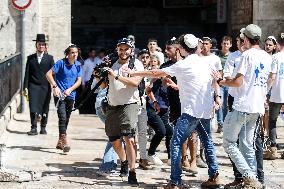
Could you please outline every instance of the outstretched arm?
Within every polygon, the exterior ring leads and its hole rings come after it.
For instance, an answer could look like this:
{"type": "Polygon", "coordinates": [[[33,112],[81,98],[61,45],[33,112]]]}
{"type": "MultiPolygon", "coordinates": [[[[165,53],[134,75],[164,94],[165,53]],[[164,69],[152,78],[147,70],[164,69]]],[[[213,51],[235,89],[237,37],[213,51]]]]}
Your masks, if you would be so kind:
{"type": "Polygon", "coordinates": [[[163,77],[169,75],[167,74],[163,71],[160,69],[149,70],[141,71],[134,71],[128,68],[124,68],[123,71],[131,75],[132,76],[150,77],[154,78],[158,78],[163,77]]]}

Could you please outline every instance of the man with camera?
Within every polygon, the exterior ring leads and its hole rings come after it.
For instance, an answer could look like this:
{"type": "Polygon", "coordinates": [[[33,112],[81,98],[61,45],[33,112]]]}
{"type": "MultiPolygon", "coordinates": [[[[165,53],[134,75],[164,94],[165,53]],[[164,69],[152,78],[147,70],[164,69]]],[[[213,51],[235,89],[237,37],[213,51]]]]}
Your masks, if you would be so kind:
{"type": "Polygon", "coordinates": [[[120,176],[122,177],[128,175],[128,165],[129,169],[128,183],[132,185],[138,185],[135,170],[135,162],[136,158],[135,147],[135,142],[134,138],[135,134],[135,127],[138,120],[138,113],[139,107],[138,103],[140,102],[138,86],[142,78],[139,76],[130,76],[122,71],[125,68],[129,68],[133,70],[142,71],[144,70],[142,63],[136,59],[132,59],[131,55],[134,47],[130,40],[126,38],[124,38],[118,41],[117,48],[118,60],[111,65],[109,69],[107,67],[109,84],[107,96],[108,102],[108,106],[106,114],[105,130],[108,137],[121,161],[121,165],[120,176]],[[120,139],[122,136],[126,145],[126,154],[120,139]],[[127,153],[127,159],[125,158],[127,153]]]}

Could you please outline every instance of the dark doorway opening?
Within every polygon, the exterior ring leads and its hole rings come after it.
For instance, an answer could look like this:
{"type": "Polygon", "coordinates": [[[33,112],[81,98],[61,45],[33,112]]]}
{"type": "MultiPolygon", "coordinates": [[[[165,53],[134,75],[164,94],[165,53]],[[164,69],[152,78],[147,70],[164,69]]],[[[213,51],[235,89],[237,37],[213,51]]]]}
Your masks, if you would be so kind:
{"type": "Polygon", "coordinates": [[[164,42],[174,36],[177,37],[184,33],[190,33],[194,34],[198,37],[207,36],[214,37],[219,39],[227,33],[227,23],[217,24],[217,5],[216,0],[177,0],[173,1],[165,0],[118,0],[114,1],[106,0],[72,0],[72,42],[78,45],[85,53],[91,47],[98,49],[105,48],[111,51],[114,47],[118,39],[125,37],[130,34],[134,35],[136,39],[136,47],[141,49],[146,47],[148,38],[158,38],[159,46],[164,49],[164,42]]]}

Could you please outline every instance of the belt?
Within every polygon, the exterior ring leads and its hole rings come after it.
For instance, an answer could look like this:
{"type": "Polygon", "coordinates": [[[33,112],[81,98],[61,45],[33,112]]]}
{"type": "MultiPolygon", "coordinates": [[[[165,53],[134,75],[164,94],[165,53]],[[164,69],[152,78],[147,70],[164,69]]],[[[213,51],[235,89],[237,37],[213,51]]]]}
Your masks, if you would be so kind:
{"type": "Polygon", "coordinates": [[[126,104],[113,106],[109,105],[108,108],[111,109],[119,109],[128,105],[135,104],[137,104],[137,102],[133,102],[135,103],[126,104]]]}

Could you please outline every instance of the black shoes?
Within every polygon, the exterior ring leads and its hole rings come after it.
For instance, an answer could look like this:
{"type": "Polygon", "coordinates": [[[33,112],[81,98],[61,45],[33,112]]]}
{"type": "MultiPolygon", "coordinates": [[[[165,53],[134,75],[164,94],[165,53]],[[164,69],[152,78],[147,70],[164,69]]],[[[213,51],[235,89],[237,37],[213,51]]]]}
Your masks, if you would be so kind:
{"type": "Polygon", "coordinates": [[[41,127],[40,134],[42,134],[46,135],[47,133],[46,128],[45,127],[41,127]]]}
{"type": "Polygon", "coordinates": [[[34,135],[38,135],[37,128],[32,127],[30,131],[26,133],[29,135],[33,136],[34,135]]]}
{"type": "Polygon", "coordinates": [[[139,184],[137,180],[135,171],[129,171],[128,182],[128,184],[135,186],[139,186],[139,184]]]}
{"type": "Polygon", "coordinates": [[[121,162],[121,166],[120,175],[118,176],[122,177],[126,177],[128,174],[128,161],[126,160],[123,162],[121,162]]]}

